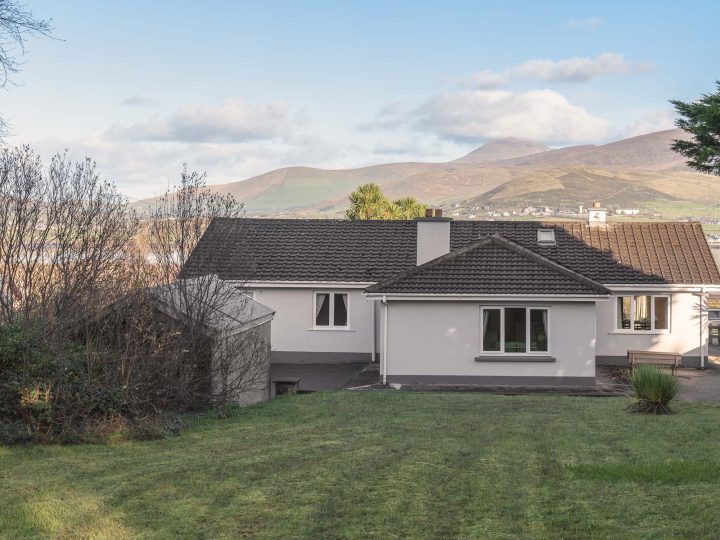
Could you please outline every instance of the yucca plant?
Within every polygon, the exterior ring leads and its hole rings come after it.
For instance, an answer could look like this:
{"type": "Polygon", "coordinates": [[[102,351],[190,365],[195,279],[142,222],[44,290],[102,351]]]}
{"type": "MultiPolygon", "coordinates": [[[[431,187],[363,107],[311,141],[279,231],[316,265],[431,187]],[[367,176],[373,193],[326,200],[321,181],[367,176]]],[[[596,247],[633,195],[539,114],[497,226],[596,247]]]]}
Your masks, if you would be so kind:
{"type": "Polygon", "coordinates": [[[639,365],[632,372],[629,381],[634,393],[635,402],[631,407],[632,411],[659,414],[669,414],[671,411],[668,404],[675,396],[678,390],[678,381],[674,376],[651,365],[639,365]]]}

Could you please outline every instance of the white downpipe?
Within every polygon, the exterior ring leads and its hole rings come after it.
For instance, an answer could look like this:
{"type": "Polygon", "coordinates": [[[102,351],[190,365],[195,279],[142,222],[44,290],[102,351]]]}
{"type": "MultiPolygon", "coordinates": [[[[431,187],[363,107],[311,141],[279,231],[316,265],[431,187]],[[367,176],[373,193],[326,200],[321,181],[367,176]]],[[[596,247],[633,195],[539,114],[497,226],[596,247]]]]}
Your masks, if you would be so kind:
{"type": "Polygon", "coordinates": [[[701,290],[699,306],[700,332],[700,368],[703,369],[705,368],[705,343],[706,333],[704,327],[704,320],[703,318],[705,302],[705,287],[703,286],[701,290]]]}
{"type": "Polygon", "coordinates": [[[376,362],[377,355],[376,346],[377,328],[376,313],[376,309],[377,303],[371,300],[372,310],[372,345],[371,349],[372,353],[371,360],[372,363],[376,362]]]}
{"type": "Polygon", "coordinates": [[[383,296],[382,302],[384,306],[383,337],[382,369],[382,384],[385,385],[387,384],[387,362],[388,340],[388,304],[386,299],[387,298],[383,296]]]}

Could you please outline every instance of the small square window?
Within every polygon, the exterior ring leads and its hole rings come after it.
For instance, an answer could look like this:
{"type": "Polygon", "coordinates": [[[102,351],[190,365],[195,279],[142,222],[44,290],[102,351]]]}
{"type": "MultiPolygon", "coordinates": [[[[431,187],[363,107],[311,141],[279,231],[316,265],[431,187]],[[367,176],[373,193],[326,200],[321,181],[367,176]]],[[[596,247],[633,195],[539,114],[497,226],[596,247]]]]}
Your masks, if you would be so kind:
{"type": "Polygon", "coordinates": [[[556,245],[555,231],[554,229],[537,229],[537,241],[539,245],[556,245]]]}
{"type": "Polygon", "coordinates": [[[340,328],[347,328],[349,316],[348,313],[348,301],[349,297],[348,293],[342,292],[315,292],[315,327],[340,328]]]}

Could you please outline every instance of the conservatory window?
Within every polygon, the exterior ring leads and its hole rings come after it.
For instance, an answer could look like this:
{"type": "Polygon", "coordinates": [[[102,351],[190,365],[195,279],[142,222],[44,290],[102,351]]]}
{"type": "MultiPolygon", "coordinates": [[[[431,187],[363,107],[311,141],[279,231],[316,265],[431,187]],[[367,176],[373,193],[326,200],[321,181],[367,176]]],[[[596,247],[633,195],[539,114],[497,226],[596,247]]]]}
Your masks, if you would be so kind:
{"type": "Polygon", "coordinates": [[[483,307],[481,311],[481,352],[486,353],[496,353],[513,355],[545,353],[549,352],[549,308],[509,307],[483,307]]]}
{"type": "Polygon", "coordinates": [[[617,296],[616,313],[616,329],[621,331],[638,332],[645,332],[669,330],[670,316],[670,297],[666,295],[635,295],[631,296],[617,296]]]}

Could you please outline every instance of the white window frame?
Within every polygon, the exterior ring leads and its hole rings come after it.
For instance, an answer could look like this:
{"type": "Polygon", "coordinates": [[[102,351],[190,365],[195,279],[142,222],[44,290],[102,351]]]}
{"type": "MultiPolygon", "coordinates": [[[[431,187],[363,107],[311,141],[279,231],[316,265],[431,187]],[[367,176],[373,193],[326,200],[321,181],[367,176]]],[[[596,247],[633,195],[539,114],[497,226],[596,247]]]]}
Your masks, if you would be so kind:
{"type": "Polygon", "coordinates": [[[349,291],[337,290],[320,290],[316,291],[313,291],[312,314],[312,330],[334,330],[347,331],[351,329],[350,308],[350,300],[351,296],[349,291]],[[346,325],[340,326],[335,326],[334,324],[334,295],[343,295],[343,294],[347,296],[347,318],[346,325]],[[329,294],[329,322],[332,324],[326,325],[316,325],[317,303],[317,297],[321,294],[329,294]]]}
{"type": "Polygon", "coordinates": [[[630,294],[616,294],[613,305],[612,312],[614,333],[624,334],[645,335],[652,335],[667,334],[671,333],[672,323],[672,295],[668,294],[636,293],[630,294]],[[650,319],[652,327],[650,330],[634,330],[635,316],[635,296],[646,296],[650,297],[651,301],[650,319]],[[667,317],[668,329],[655,329],[655,298],[662,297],[667,299],[668,310],[667,311],[667,317]],[[625,297],[631,298],[631,309],[630,328],[626,329],[622,328],[618,316],[618,300],[625,297]]]}
{"type": "Polygon", "coordinates": [[[480,351],[479,356],[551,356],[551,347],[552,345],[550,337],[551,333],[551,308],[546,306],[511,305],[493,306],[489,305],[480,307],[480,351]],[[526,310],[526,352],[505,352],[505,308],[522,308],[526,310]],[[545,310],[547,313],[547,327],[546,329],[548,346],[546,351],[530,351],[530,310],[545,310]],[[484,336],[483,327],[484,315],[485,310],[501,310],[500,327],[500,351],[484,351],[484,336]]]}

